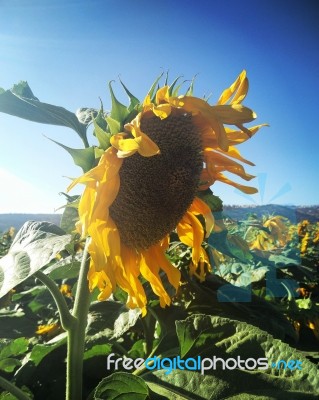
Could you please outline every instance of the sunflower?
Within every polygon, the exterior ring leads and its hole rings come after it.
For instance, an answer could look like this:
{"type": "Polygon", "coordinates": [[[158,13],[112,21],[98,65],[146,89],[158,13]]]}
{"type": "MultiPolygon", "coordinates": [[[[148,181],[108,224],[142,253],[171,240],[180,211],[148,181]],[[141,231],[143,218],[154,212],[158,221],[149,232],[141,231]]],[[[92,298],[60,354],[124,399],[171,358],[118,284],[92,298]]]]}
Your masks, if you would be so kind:
{"type": "MultiPolygon", "coordinates": [[[[136,105],[124,115],[117,111],[106,117],[110,144],[99,159],[98,165],[73,181],[68,190],[80,183],[86,185],[79,204],[79,219],[78,228],[84,237],[90,237],[89,250],[91,258],[88,278],[90,290],[99,289],[99,300],[107,299],[120,286],[128,295],[127,305],[131,308],[139,307],[145,315],[147,300],[142,280],[148,281],[153,291],[158,297],[162,307],[171,304],[171,298],[162,279],[164,271],[169,283],[176,291],[180,282],[180,271],[170,263],[165,254],[169,244],[170,233],[176,230],[181,242],[192,248],[191,275],[195,275],[201,280],[205,279],[205,264],[209,266],[209,259],[201,244],[214,228],[214,220],[210,207],[197,196],[198,191],[207,189],[217,180],[233,186],[246,193],[255,193],[256,189],[236,183],[225,176],[223,172],[229,172],[249,181],[253,176],[246,173],[242,165],[238,161],[254,165],[242,157],[235,146],[253,136],[263,124],[247,128],[242,125],[255,119],[257,114],[241,104],[248,92],[248,80],[244,70],[232,85],[223,92],[216,105],[209,105],[208,101],[192,96],[192,84],[184,95],[179,95],[180,86],[176,87],[176,79],[171,86],[166,84],[156,90],[157,80],[141,104],[122,85],[136,105]],[[233,124],[237,129],[224,126],[233,124]]],[[[115,99],[111,88],[113,107],[115,99]]]]}

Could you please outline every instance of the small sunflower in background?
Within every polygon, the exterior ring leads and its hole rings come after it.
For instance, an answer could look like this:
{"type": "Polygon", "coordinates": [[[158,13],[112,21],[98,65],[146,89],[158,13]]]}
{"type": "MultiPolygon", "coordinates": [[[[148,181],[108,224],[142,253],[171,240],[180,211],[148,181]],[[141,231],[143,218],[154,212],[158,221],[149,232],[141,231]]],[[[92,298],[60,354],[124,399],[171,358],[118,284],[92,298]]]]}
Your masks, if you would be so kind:
{"type": "Polygon", "coordinates": [[[180,271],[170,263],[165,254],[169,244],[170,233],[176,231],[181,242],[192,248],[191,275],[196,274],[201,280],[206,279],[203,264],[209,265],[209,259],[202,245],[204,239],[214,228],[214,220],[210,207],[198,196],[199,192],[208,188],[217,180],[233,186],[249,194],[257,192],[255,188],[237,183],[225,176],[223,172],[230,172],[248,181],[254,176],[247,174],[240,162],[255,165],[242,157],[235,146],[251,138],[263,125],[246,128],[243,124],[254,120],[257,116],[252,110],[242,105],[248,90],[248,80],[244,70],[232,85],[222,93],[216,105],[211,105],[205,100],[193,96],[193,81],[185,94],[180,94],[180,86],[176,80],[170,85],[158,86],[158,78],[143,101],[139,102],[122,84],[132,103],[127,109],[117,101],[110,86],[112,101],[112,112],[105,116],[107,127],[104,133],[109,139],[97,165],[80,177],[74,180],[69,189],[80,183],[86,185],[79,204],[79,222],[77,227],[83,237],[90,236],[89,251],[91,258],[88,277],[90,290],[99,289],[99,300],[107,299],[120,286],[128,295],[127,305],[131,308],[139,307],[145,315],[147,300],[141,278],[149,282],[154,293],[158,296],[162,307],[171,304],[171,299],[164,286],[159,272],[164,272],[176,291],[180,282],[180,271]]]}

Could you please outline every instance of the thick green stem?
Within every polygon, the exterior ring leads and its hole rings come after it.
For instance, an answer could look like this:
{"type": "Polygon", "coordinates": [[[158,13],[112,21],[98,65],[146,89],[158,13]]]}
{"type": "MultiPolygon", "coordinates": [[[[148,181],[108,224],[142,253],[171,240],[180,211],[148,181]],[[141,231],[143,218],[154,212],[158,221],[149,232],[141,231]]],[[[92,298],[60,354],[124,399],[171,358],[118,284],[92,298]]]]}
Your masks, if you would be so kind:
{"type": "Polygon", "coordinates": [[[68,343],[67,366],[67,377],[66,400],[82,400],[83,360],[85,341],[85,333],[90,302],[90,295],[87,278],[89,266],[89,260],[87,248],[89,246],[87,241],[84,251],[79,276],[73,311],[74,322],[68,330],[68,343]]]}
{"type": "Polygon", "coordinates": [[[45,285],[46,285],[53,297],[57,306],[59,312],[61,324],[64,330],[69,330],[75,322],[75,318],[71,314],[64,298],[58,287],[53,280],[42,272],[38,271],[33,275],[37,278],[45,285]]]}
{"type": "Polygon", "coordinates": [[[0,387],[9,392],[19,400],[30,400],[32,399],[28,396],[20,389],[7,380],[0,376],[0,387]]]}

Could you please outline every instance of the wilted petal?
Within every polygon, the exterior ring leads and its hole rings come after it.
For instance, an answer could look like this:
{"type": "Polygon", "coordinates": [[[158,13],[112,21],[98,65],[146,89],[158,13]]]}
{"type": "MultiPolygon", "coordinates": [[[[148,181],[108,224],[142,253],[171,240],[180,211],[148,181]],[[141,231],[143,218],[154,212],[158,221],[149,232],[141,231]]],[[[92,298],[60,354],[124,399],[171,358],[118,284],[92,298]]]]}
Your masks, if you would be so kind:
{"type": "Polygon", "coordinates": [[[224,90],[217,103],[217,104],[221,105],[226,104],[231,98],[230,104],[238,104],[242,102],[246,96],[248,91],[248,79],[246,76],[246,72],[247,71],[243,70],[234,83],[228,88],[224,90]]]}

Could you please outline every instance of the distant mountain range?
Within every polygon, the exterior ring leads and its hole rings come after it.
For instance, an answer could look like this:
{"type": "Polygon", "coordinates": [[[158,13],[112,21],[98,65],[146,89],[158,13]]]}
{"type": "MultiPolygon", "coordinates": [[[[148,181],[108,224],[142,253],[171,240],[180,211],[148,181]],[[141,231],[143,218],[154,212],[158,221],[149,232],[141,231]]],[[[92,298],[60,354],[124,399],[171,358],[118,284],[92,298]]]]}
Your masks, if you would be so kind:
{"type": "Polygon", "coordinates": [[[297,223],[303,220],[308,220],[312,223],[319,221],[319,205],[307,206],[279,205],[273,204],[269,204],[267,205],[261,205],[237,206],[233,205],[231,206],[224,206],[224,215],[229,217],[235,220],[242,220],[247,219],[248,214],[254,214],[258,217],[265,215],[279,215],[287,218],[293,223],[297,223]]]}
{"type": "Polygon", "coordinates": [[[16,230],[20,229],[23,224],[27,221],[44,221],[51,222],[57,225],[60,225],[62,214],[0,214],[0,232],[4,232],[10,228],[10,227],[14,227],[16,230]]]}
{"type": "MultiPolygon", "coordinates": [[[[306,219],[313,223],[319,221],[319,205],[309,206],[299,206],[281,205],[269,204],[269,205],[247,206],[225,205],[223,213],[225,217],[228,217],[238,221],[247,219],[248,215],[254,214],[258,217],[265,215],[280,215],[289,219],[292,223],[296,223],[302,220],[306,219]]],[[[34,220],[35,221],[47,221],[59,225],[61,220],[61,214],[0,214],[0,232],[3,232],[7,230],[12,226],[18,230],[26,221],[34,220]]]]}

